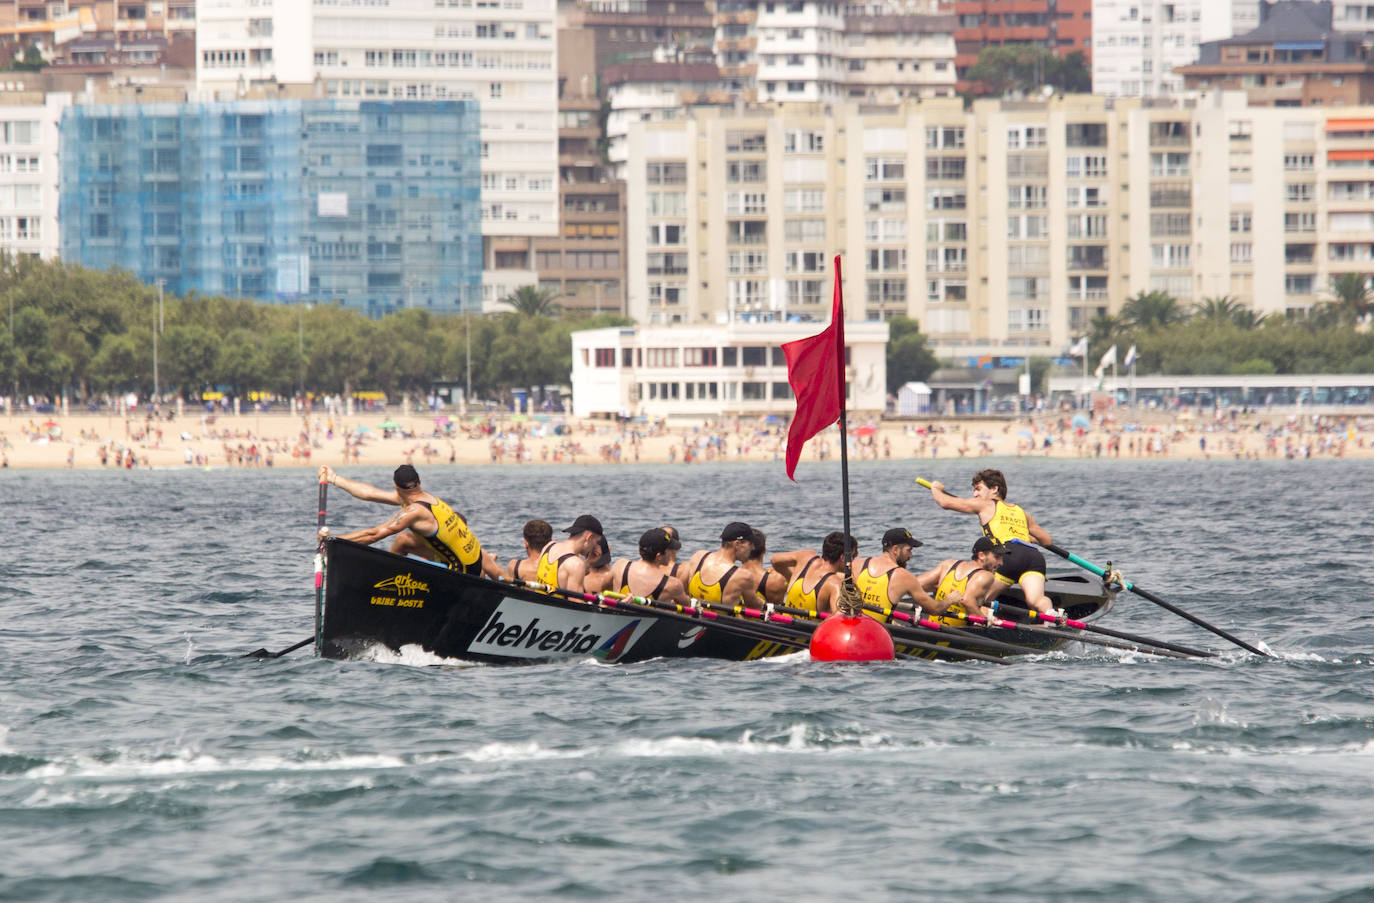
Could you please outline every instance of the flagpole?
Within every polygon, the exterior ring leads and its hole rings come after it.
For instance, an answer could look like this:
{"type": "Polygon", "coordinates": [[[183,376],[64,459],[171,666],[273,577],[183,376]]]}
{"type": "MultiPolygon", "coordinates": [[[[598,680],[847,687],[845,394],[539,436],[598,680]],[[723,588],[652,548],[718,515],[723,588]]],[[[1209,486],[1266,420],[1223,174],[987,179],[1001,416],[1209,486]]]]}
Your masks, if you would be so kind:
{"type": "Polygon", "coordinates": [[[849,579],[851,558],[850,546],[851,526],[847,451],[847,423],[845,342],[843,324],[842,272],[840,255],[836,254],[834,260],[835,278],[837,290],[840,295],[840,304],[836,315],[841,321],[836,329],[839,406],[840,412],[839,420],[842,480],[842,496],[843,516],[845,579],[849,579]]]}
{"type": "Polygon", "coordinates": [[[1081,390],[1080,409],[1086,409],[1089,392],[1088,385],[1088,370],[1087,366],[1090,348],[1085,335],[1083,358],[1083,380],[1081,390]]]}

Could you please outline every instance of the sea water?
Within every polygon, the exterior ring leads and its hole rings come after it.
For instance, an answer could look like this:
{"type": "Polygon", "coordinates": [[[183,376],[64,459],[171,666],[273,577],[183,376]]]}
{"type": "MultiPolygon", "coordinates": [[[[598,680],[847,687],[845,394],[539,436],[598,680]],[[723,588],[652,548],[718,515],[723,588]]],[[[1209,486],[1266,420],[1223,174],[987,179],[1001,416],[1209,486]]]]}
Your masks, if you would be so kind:
{"type": "MultiPolygon", "coordinates": [[[[1011,490],[1062,546],[1274,654],[1255,657],[1132,594],[1122,594],[1108,625],[1222,653],[1212,660],[1163,659],[1083,645],[1005,666],[971,663],[813,664],[802,654],[760,662],[654,661],[623,667],[580,661],[517,667],[470,666],[408,654],[370,663],[318,660],[306,649],[273,661],[240,657],[260,645],[278,650],[312,633],[316,480],[310,471],[0,472],[0,510],[10,527],[0,573],[0,900],[599,900],[1374,900],[1374,624],[1369,613],[1371,461],[988,460],[855,462],[851,476],[854,531],[870,555],[885,528],[904,525],[922,540],[913,568],[965,553],[977,534],[972,517],[939,510],[912,477],[939,479],[963,494],[978,466],[1002,466],[1011,490]]],[[[842,521],[838,465],[803,464],[793,485],[776,465],[421,468],[426,487],[465,511],[484,544],[506,558],[518,553],[522,522],[540,516],[560,529],[584,511],[600,516],[617,557],[650,525],[675,524],[690,549],[714,546],[723,523],[742,518],[767,532],[771,551],[813,547],[842,521]]],[[[329,522],[336,532],[381,522],[385,508],[329,493],[329,522]]],[[[390,466],[347,471],[385,486],[390,466]]]]}

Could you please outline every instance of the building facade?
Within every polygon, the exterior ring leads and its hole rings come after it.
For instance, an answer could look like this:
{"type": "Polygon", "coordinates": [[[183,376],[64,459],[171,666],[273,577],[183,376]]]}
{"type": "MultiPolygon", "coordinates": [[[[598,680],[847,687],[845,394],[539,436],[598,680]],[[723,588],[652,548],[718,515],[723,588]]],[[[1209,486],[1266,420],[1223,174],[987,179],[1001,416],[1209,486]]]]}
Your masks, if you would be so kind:
{"type": "Polygon", "coordinates": [[[787,105],[775,108],[701,108],[682,121],[634,124],[629,132],[627,243],[630,316],[649,325],[826,319],[835,253],[845,259],[844,284],[850,318],[883,320],[899,314],[916,318],[940,353],[1059,353],[1099,315],[1116,313],[1137,292],[1166,291],[1186,306],[1228,294],[1260,315],[1301,314],[1328,299],[1333,276],[1374,271],[1374,107],[1280,109],[1248,106],[1239,92],[1168,101],[1117,100],[1086,95],[1027,102],[932,100],[891,107],[787,105]]]}
{"type": "Polygon", "coordinates": [[[970,87],[965,77],[967,70],[977,62],[983,48],[1019,43],[1034,43],[1062,56],[1073,51],[1082,51],[1090,64],[1093,56],[1093,24],[1095,0],[954,0],[944,6],[951,7],[958,20],[955,33],[958,88],[962,92],[970,87]]]}
{"type": "Polygon", "coordinates": [[[319,78],[324,97],[343,99],[472,100],[481,107],[482,231],[485,239],[483,301],[490,310],[508,292],[538,280],[531,262],[521,268],[498,267],[495,255],[520,250],[531,261],[533,239],[558,233],[558,144],[555,0],[444,0],[390,0],[384,3],[263,3],[258,0],[217,0],[198,9],[197,86],[224,100],[240,95],[257,83],[309,83],[319,78]]]}
{"type": "Polygon", "coordinates": [[[479,308],[481,277],[477,108],[472,102],[278,100],[191,104],[90,104],[68,107],[61,121],[60,183],[61,257],[94,269],[126,267],[147,283],[161,281],[175,294],[194,292],[295,302],[339,303],[373,316],[412,306],[449,313],[479,308]]]}
{"type": "Polygon", "coordinates": [[[71,103],[71,95],[63,93],[12,91],[0,93],[0,250],[14,257],[28,256],[49,260],[58,256],[59,244],[58,194],[57,181],[60,141],[59,124],[64,111],[71,103]]]}
{"type": "MultiPolygon", "coordinates": [[[[572,365],[573,413],[579,417],[612,416],[623,414],[710,419],[726,416],[793,415],[796,405],[788,380],[781,344],[817,333],[817,324],[751,323],[737,322],[718,326],[665,328],[643,327],[588,330],[572,333],[572,365]]],[[[886,406],[886,348],[889,327],[884,323],[845,322],[847,410],[855,414],[880,414],[886,406]]]]}
{"type": "Polygon", "coordinates": [[[1183,92],[1185,79],[1175,69],[1195,62],[1203,42],[1221,40],[1254,27],[1251,17],[1256,11],[1256,0],[1097,0],[1093,3],[1092,40],[1096,52],[1092,62],[1093,94],[1152,97],[1183,92]]]}

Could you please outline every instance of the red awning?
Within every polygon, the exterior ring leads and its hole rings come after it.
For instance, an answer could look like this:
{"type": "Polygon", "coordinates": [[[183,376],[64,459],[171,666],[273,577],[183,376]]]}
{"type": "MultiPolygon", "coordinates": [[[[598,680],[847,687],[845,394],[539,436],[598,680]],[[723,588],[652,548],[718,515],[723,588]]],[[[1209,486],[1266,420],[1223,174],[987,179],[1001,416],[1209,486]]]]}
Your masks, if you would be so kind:
{"type": "Polygon", "coordinates": [[[1374,148],[1369,149],[1345,150],[1334,150],[1328,151],[1328,161],[1345,161],[1374,160],[1374,148]]]}
{"type": "Polygon", "coordinates": [[[1328,133],[1335,132],[1374,132],[1374,119],[1335,119],[1327,121],[1325,128],[1328,133]]]}

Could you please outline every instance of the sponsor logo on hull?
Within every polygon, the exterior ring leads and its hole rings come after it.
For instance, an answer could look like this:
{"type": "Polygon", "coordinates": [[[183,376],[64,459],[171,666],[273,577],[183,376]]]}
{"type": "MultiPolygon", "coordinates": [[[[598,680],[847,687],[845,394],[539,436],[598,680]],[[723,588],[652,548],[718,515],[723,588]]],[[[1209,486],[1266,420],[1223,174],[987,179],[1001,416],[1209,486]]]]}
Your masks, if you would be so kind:
{"type": "Polygon", "coordinates": [[[567,610],[506,597],[491,614],[468,647],[468,652],[518,658],[549,658],[590,655],[608,662],[617,662],[648,630],[655,620],[607,613],[590,609],[586,611],[567,610]]]}

